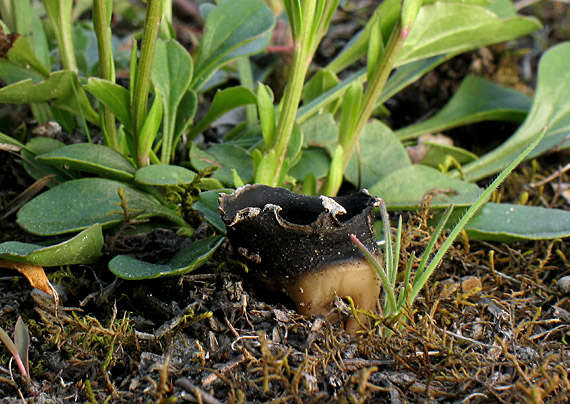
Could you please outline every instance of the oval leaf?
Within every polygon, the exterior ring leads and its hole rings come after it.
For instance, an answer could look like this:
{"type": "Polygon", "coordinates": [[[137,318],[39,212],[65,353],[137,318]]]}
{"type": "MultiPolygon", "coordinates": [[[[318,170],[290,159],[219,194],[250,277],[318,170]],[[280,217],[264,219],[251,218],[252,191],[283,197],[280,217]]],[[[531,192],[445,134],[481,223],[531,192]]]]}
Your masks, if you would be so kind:
{"type": "Polygon", "coordinates": [[[163,164],[157,164],[144,167],[137,170],[135,174],[135,181],[141,184],[159,186],[166,186],[184,184],[189,184],[194,180],[196,173],[183,167],[163,164]]]}
{"type": "Polygon", "coordinates": [[[519,240],[533,240],[561,238],[570,236],[570,211],[555,209],[549,209],[541,207],[507,204],[487,203],[470,222],[466,227],[469,236],[475,239],[503,242],[519,240]]]}
{"type": "Polygon", "coordinates": [[[161,277],[181,275],[195,270],[204,264],[212,255],[222,243],[225,237],[221,236],[213,236],[193,242],[178,253],[170,260],[165,264],[154,264],[141,261],[129,256],[121,255],[114,257],[108,264],[109,269],[116,275],[123,279],[132,280],[152,279],[161,277]]]}
{"type": "Polygon", "coordinates": [[[230,111],[238,107],[251,104],[255,104],[258,101],[254,93],[250,90],[244,87],[234,87],[223,90],[219,90],[215,95],[209,110],[205,117],[188,133],[188,138],[192,139],[209,127],[215,120],[230,111]]]}
{"type": "Polygon", "coordinates": [[[409,156],[402,144],[396,137],[389,127],[377,120],[374,120],[366,125],[358,141],[360,153],[360,163],[357,153],[353,153],[346,170],[345,176],[348,181],[363,188],[369,188],[375,184],[384,177],[401,168],[411,165],[409,156]]]}
{"type": "Polygon", "coordinates": [[[436,114],[423,122],[406,127],[395,132],[396,136],[401,140],[404,140],[417,137],[422,134],[438,132],[462,125],[489,120],[514,122],[519,123],[523,121],[530,108],[532,100],[529,96],[516,90],[503,87],[486,79],[474,76],[468,76],[463,82],[450,101],[436,114]]]}
{"type": "Polygon", "coordinates": [[[370,194],[381,197],[391,209],[404,209],[417,208],[421,203],[423,197],[428,193],[433,193],[432,207],[449,205],[451,202],[457,206],[472,205],[480,195],[482,191],[477,185],[452,178],[431,167],[420,165],[411,165],[398,170],[385,177],[369,189],[370,194]]]}
{"type": "Polygon", "coordinates": [[[21,208],[17,215],[20,226],[31,233],[41,235],[53,235],[79,231],[96,224],[101,224],[104,228],[121,222],[125,219],[120,205],[119,188],[123,188],[129,209],[134,213],[140,213],[137,219],[152,217],[162,217],[168,219],[182,226],[186,225],[183,219],[175,213],[162,205],[151,196],[117,181],[99,178],[84,178],[63,183],[36,197],[21,208]]]}
{"type": "Polygon", "coordinates": [[[225,0],[208,13],[204,32],[195,65],[195,72],[191,87],[196,90],[200,89],[210,76],[218,69],[226,63],[235,58],[260,52],[266,47],[269,41],[272,28],[275,24],[275,18],[273,13],[263,0],[235,0],[231,1],[225,0]]]}
{"type": "Polygon", "coordinates": [[[133,165],[122,155],[118,152],[106,146],[88,143],[79,143],[68,145],[40,155],[35,159],[51,165],[58,166],[65,165],[72,169],[94,173],[109,178],[125,181],[132,180],[135,172],[133,165]]]}
{"type": "Polygon", "coordinates": [[[190,152],[190,159],[194,168],[199,171],[212,166],[217,166],[218,168],[212,176],[227,186],[233,187],[233,178],[232,169],[236,169],[239,176],[245,183],[249,182],[253,178],[255,167],[252,159],[249,153],[244,149],[235,145],[225,144],[215,145],[204,151],[192,144],[190,152]]]}
{"type": "Polygon", "coordinates": [[[565,42],[551,48],[543,54],[539,64],[537,79],[537,86],[532,107],[525,121],[513,135],[499,147],[472,163],[464,167],[464,172],[468,180],[477,180],[498,172],[505,167],[519,155],[536,135],[546,126],[547,131],[542,141],[532,152],[528,158],[534,157],[553,147],[570,147],[570,142],[564,141],[570,132],[570,68],[570,42],[565,42]]]}
{"type": "Polygon", "coordinates": [[[37,265],[45,267],[54,266],[78,264],[85,264],[93,262],[102,255],[101,250],[104,242],[101,225],[97,224],[86,229],[70,239],[54,245],[48,246],[42,246],[26,243],[11,241],[0,244],[0,258],[13,261],[37,265]]]}
{"type": "Polygon", "coordinates": [[[193,206],[196,210],[200,212],[206,221],[210,223],[224,234],[226,234],[226,227],[220,216],[218,209],[218,200],[221,193],[231,194],[235,189],[219,189],[217,190],[206,191],[200,193],[198,199],[193,206]]]}

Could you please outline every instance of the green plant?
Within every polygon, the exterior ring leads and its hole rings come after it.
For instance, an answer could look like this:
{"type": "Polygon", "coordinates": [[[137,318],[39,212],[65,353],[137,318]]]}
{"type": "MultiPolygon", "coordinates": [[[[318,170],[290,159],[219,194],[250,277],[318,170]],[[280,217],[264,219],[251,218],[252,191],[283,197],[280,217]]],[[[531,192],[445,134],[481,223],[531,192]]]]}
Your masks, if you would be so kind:
{"type": "MultiPolygon", "coordinates": [[[[563,43],[545,52],[540,63],[536,95],[533,99],[480,78],[469,77],[442,111],[424,122],[394,131],[377,119],[386,100],[440,64],[461,52],[527,35],[541,27],[536,19],[517,15],[510,0],[470,3],[455,1],[386,0],[380,4],[362,31],[325,67],[312,71],[311,62],[320,42],[327,33],[339,1],[309,0],[284,0],[294,44],[293,59],[284,95],[276,101],[271,87],[262,83],[265,76],[254,71],[250,56],[266,49],[276,18],[262,0],[228,0],[200,7],[206,23],[198,50],[191,56],[175,38],[170,24],[171,2],[152,0],[147,3],[139,56],[138,41],[131,37],[130,63],[121,64],[122,56],[113,48],[109,24],[114,7],[110,0],[93,1],[93,29],[73,27],[70,0],[46,0],[42,3],[29,1],[2,3],[3,30],[20,33],[11,37],[0,65],[0,76],[8,85],[0,89],[0,102],[30,104],[37,121],[57,120],[68,132],[78,127],[88,136],[90,130],[101,130],[105,144],[83,143],[69,145],[47,138],[18,139],[2,135],[1,140],[20,149],[26,170],[36,179],[55,173],[50,189],[30,201],[18,213],[18,224],[31,233],[47,236],[79,232],[99,223],[104,230],[117,231],[121,223],[151,219],[153,225],[169,225],[186,234],[192,234],[197,211],[212,225],[212,237],[193,245],[169,262],[157,268],[140,262],[132,272],[124,273],[126,257],[112,260],[111,271],[131,279],[181,273],[197,268],[222,242],[225,228],[216,211],[218,193],[254,181],[288,188],[301,193],[336,195],[343,184],[347,188],[368,188],[371,194],[382,196],[389,209],[417,209],[424,194],[436,188],[453,190],[433,197],[433,208],[472,206],[483,191],[471,181],[498,172],[516,157],[540,127],[549,128],[532,157],[563,141],[570,128],[570,113],[567,87],[558,83],[568,81],[569,43],[563,43]],[[429,131],[446,129],[487,119],[524,122],[505,146],[480,159],[463,149],[431,144],[430,153],[420,165],[411,162],[404,144],[429,131]],[[246,120],[229,131],[220,142],[203,147],[193,141],[225,113],[243,105],[247,108],[246,120]],[[88,65],[83,37],[90,34],[97,40],[98,62],[88,65]],[[215,88],[208,111],[195,123],[199,97],[205,97],[215,88]],[[49,43],[57,43],[63,70],[49,59],[49,43]],[[46,11],[53,31],[45,30],[32,8],[46,11]],[[115,70],[128,68],[127,87],[117,84],[115,70]],[[342,74],[365,56],[367,66],[351,74],[342,74]],[[241,86],[229,86],[228,76],[241,80],[241,86]],[[56,40],[46,40],[52,31],[56,40]]],[[[568,237],[568,212],[534,207],[514,208],[507,222],[503,205],[488,203],[465,229],[473,236],[494,239],[568,237]],[[544,225],[538,233],[514,225],[529,218],[544,225]]]]}
{"type": "Polygon", "coordinates": [[[21,317],[18,317],[14,330],[13,341],[1,327],[0,329],[0,340],[6,347],[9,350],[15,361],[21,374],[27,379],[30,375],[29,368],[28,354],[30,342],[30,336],[28,330],[21,317]]]}
{"type": "Polygon", "coordinates": [[[383,313],[386,318],[394,317],[398,319],[403,308],[411,306],[417,296],[438,266],[456,238],[477,212],[485,204],[492,194],[506,178],[533,150],[543,138],[547,130],[545,127],[532,141],[515,160],[510,163],[469,208],[453,228],[443,244],[429,262],[437,241],[448,221],[453,211],[453,205],[449,206],[442,215],[437,226],[434,230],[413,278],[411,278],[412,268],[415,256],[413,252],[410,257],[406,269],[400,275],[398,272],[400,253],[402,225],[402,220],[400,216],[394,245],[392,238],[389,219],[385,204],[381,201],[381,213],[384,226],[385,250],[384,248],[385,268],[378,260],[353,234],[351,238],[378,273],[381,279],[385,293],[385,299],[383,307],[383,313]],[[399,293],[396,297],[396,282],[399,275],[403,276],[403,282],[399,293]]]}
{"type": "MultiPolygon", "coordinates": [[[[214,73],[232,61],[263,50],[267,44],[274,21],[273,15],[262,0],[225,1],[216,7],[207,7],[203,10],[208,16],[201,47],[194,62],[186,50],[173,39],[157,39],[163,8],[163,0],[152,0],[148,4],[142,38],[140,56],[137,56],[137,41],[133,43],[130,68],[130,89],[115,84],[115,63],[110,39],[111,1],[97,1],[93,3],[93,25],[98,47],[100,77],[79,77],[73,51],[63,62],[64,70],[51,73],[44,68],[41,75],[29,78],[29,58],[35,61],[25,36],[16,36],[0,75],[19,68],[22,74],[12,77],[4,76],[10,85],[0,89],[0,99],[9,102],[40,102],[52,100],[50,109],[52,113],[60,107],[77,114],[80,119],[86,119],[85,111],[91,111],[87,120],[92,124],[100,123],[106,146],[89,143],[83,143],[66,146],[52,139],[33,138],[26,144],[2,135],[2,139],[20,149],[30,175],[39,178],[54,172],[56,187],[43,194],[47,199],[38,199],[19,212],[19,224],[32,233],[50,235],[81,231],[97,223],[108,229],[136,214],[139,221],[154,217],[168,220],[182,232],[190,234],[194,231],[184,215],[197,200],[200,191],[222,187],[221,183],[184,167],[172,165],[174,150],[182,135],[192,125],[197,106],[198,95],[214,73]],[[98,116],[87,100],[85,90],[99,101],[98,116]],[[62,210],[44,215],[38,211],[46,203],[62,210]],[[97,176],[84,178],[84,172],[97,176]],[[117,131],[115,125],[116,119],[120,124],[117,131]],[[147,113],[147,101],[152,105],[147,113]]],[[[214,120],[224,113],[238,106],[255,103],[254,93],[242,87],[234,87],[217,93],[210,111],[188,136],[195,137],[214,120]]],[[[44,6],[55,29],[60,54],[66,54],[73,40],[70,29],[71,1],[45,1],[44,6]]],[[[185,263],[186,272],[208,258],[221,243],[221,236],[213,236],[192,245],[191,251],[198,257],[190,267],[185,263]]],[[[21,12],[31,2],[25,1],[20,5],[13,3],[6,7],[25,20],[21,12]]]]}

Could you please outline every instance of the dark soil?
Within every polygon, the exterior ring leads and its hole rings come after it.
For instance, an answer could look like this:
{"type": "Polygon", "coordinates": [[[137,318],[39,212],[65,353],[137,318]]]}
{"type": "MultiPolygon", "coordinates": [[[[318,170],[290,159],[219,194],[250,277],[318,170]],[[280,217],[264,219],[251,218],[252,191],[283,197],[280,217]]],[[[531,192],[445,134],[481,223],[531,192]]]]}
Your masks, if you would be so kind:
{"type": "MultiPolygon", "coordinates": [[[[6,349],[0,348],[0,402],[5,403],[170,403],[177,402],[222,403],[268,402],[323,403],[443,402],[464,403],[570,403],[570,295],[557,281],[570,273],[570,243],[569,239],[503,244],[459,239],[408,313],[402,330],[378,320],[374,327],[352,337],[343,332],[341,322],[330,323],[319,317],[300,316],[285,298],[265,295],[255,282],[255,274],[246,275],[226,244],[200,271],[177,278],[135,282],[120,281],[109,272],[105,263],[118,251],[157,261],[171,256],[188,241],[165,228],[145,235],[108,237],[105,257],[96,264],[46,269],[61,298],[58,309],[47,295],[31,289],[25,278],[0,268],[0,326],[11,334],[17,317],[21,314],[32,335],[30,351],[32,382],[22,380],[6,349]]],[[[499,75],[508,70],[520,85],[532,92],[533,78],[522,77],[522,60],[508,46],[535,49],[537,37],[519,43],[476,51],[448,62],[391,101],[392,117],[405,124],[432,113],[447,101],[464,76],[480,66],[478,73],[500,81],[499,75]]],[[[501,189],[500,200],[517,202],[521,194],[528,193],[529,204],[570,210],[570,202],[550,185],[570,183],[570,174],[560,173],[543,186],[529,186],[553,174],[570,159],[568,153],[560,152],[537,159],[537,165],[523,164],[501,189]]],[[[0,151],[1,207],[19,195],[30,183],[17,156],[0,151]]],[[[568,38],[568,5],[550,2],[524,10],[539,16],[546,25],[544,36],[549,45],[568,38]]],[[[404,266],[413,250],[419,257],[430,239],[427,209],[406,216],[401,261],[404,266]]],[[[19,229],[12,214],[0,222],[0,242],[11,240],[35,241],[19,229]]],[[[336,40],[327,42],[332,48],[354,31],[349,18],[340,18],[333,29],[336,40]]],[[[480,131],[475,126],[460,134],[481,150],[488,147],[481,139],[467,136],[480,131]]],[[[333,310],[345,319],[352,315],[345,301],[338,300],[333,310]]],[[[504,130],[500,125],[486,124],[485,130],[496,135],[504,130]]],[[[352,2],[365,15],[372,2],[352,2]]],[[[319,61],[331,57],[336,49],[322,49],[319,61]]],[[[196,29],[180,22],[182,33],[196,29]]],[[[540,51],[528,62],[535,68],[540,51]]]]}

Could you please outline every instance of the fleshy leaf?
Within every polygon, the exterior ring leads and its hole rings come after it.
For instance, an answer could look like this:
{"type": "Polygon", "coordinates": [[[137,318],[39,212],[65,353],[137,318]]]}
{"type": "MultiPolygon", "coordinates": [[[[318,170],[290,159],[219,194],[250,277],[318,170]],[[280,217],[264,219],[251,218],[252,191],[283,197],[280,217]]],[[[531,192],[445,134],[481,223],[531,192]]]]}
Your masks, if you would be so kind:
{"type": "Polygon", "coordinates": [[[46,137],[34,137],[26,144],[25,148],[21,150],[21,155],[24,160],[23,165],[27,173],[33,178],[38,180],[52,174],[56,175],[55,179],[47,186],[50,187],[74,177],[74,174],[41,162],[35,159],[36,156],[53,151],[66,145],[58,140],[46,137]]]}
{"type": "Polygon", "coordinates": [[[101,251],[104,243],[101,225],[97,224],[86,229],[70,239],[54,245],[46,246],[42,246],[14,241],[10,241],[0,244],[0,259],[4,259],[19,262],[43,266],[45,267],[54,266],[78,264],[85,264],[93,262],[102,255],[101,251]]]}
{"type": "Polygon", "coordinates": [[[154,264],[145,262],[126,255],[120,255],[113,258],[108,265],[111,272],[123,279],[132,280],[152,279],[161,277],[182,275],[195,270],[204,264],[213,254],[222,243],[225,238],[222,236],[214,236],[198,240],[190,244],[180,251],[170,260],[165,264],[154,264]]]}
{"type": "Polygon", "coordinates": [[[209,12],[206,20],[205,29],[196,61],[193,80],[190,88],[198,91],[215,71],[228,62],[241,56],[246,56],[260,52],[267,46],[275,20],[273,13],[263,0],[236,0],[230,1],[226,0],[222,2],[209,12]]]}
{"type": "Polygon", "coordinates": [[[235,189],[225,189],[221,189],[202,192],[199,195],[198,199],[193,206],[196,210],[200,212],[206,221],[207,221],[224,234],[226,233],[226,227],[218,212],[218,201],[220,193],[224,193],[231,194],[235,189]]]}
{"type": "Polygon", "coordinates": [[[116,84],[106,80],[94,77],[91,77],[83,87],[94,96],[112,112],[125,127],[129,133],[134,134],[132,114],[130,108],[130,94],[128,90],[116,84]]]}
{"type": "Polygon", "coordinates": [[[436,114],[423,122],[406,127],[395,132],[396,136],[401,140],[413,138],[426,133],[433,133],[468,124],[487,120],[504,121],[519,123],[523,121],[529,111],[532,101],[530,97],[518,91],[500,86],[486,79],[474,76],[468,76],[463,82],[451,100],[436,114]]]}
{"type": "Polygon", "coordinates": [[[473,218],[466,227],[469,236],[475,239],[502,242],[521,240],[533,240],[561,238],[570,236],[570,211],[555,209],[549,209],[541,207],[507,204],[487,203],[473,218]]]}
{"type": "Polygon", "coordinates": [[[18,82],[0,89],[0,103],[28,104],[33,103],[50,102],[51,105],[76,114],[84,116],[87,121],[94,123],[98,123],[98,115],[91,107],[86,95],[81,86],[75,73],[67,70],[53,72],[48,78],[41,82],[36,84],[31,79],[18,82]]]}
{"type": "Polygon", "coordinates": [[[79,143],[68,145],[40,155],[35,159],[41,162],[56,166],[60,166],[64,165],[74,170],[83,171],[97,174],[109,178],[124,181],[132,180],[135,172],[133,165],[122,155],[116,151],[106,146],[88,143],[79,143]]]}
{"type": "Polygon", "coordinates": [[[163,164],[157,164],[144,167],[137,170],[135,174],[135,181],[141,184],[159,186],[164,186],[184,184],[189,184],[194,180],[196,173],[183,167],[163,164]]]}
{"type": "Polygon", "coordinates": [[[435,55],[451,52],[461,52],[498,42],[504,41],[530,33],[540,28],[540,23],[534,18],[515,16],[504,20],[486,8],[475,5],[458,3],[436,2],[422,7],[411,31],[398,57],[396,65],[400,65],[435,55]]]}
{"type": "Polygon", "coordinates": [[[159,40],[157,41],[151,76],[154,85],[160,89],[160,93],[163,101],[163,145],[162,159],[163,163],[167,163],[170,159],[174,145],[177,115],[179,110],[179,106],[190,84],[192,78],[193,68],[192,60],[187,50],[174,40],[165,41],[159,40]]]}
{"type": "Polygon", "coordinates": [[[360,188],[368,188],[374,185],[382,178],[403,167],[409,166],[411,163],[408,154],[402,144],[395,136],[393,132],[384,124],[376,120],[374,120],[366,125],[359,139],[360,155],[360,170],[357,153],[354,153],[347,167],[345,174],[346,179],[355,185],[359,184],[360,188]]]}
{"type": "Polygon", "coordinates": [[[431,206],[446,206],[452,203],[458,206],[470,205],[476,201],[482,191],[477,185],[452,178],[431,167],[420,165],[411,165],[395,171],[383,178],[369,189],[370,194],[382,197],[390,209],[402,209],[417,208],[426,194],[430,193],[434,195],[431,206]]]}
{"type": "Polygon", "coordinates": [[[464,172],[468,180],[477,180],[496,173],[509,164],[545,126],[547,131],[542,141],[532,152],[528,158],[534,157],[554,147],[568,148],[570,143],[566,138],[570,133],[570,71],[570,42],[564,42],[551,48],[543,54],[539,64],[537,78],[537,86],[532,107],[526,119],[514,134],[500,146],[476,161],[464,167],[464,172]]]}
{"type": "Polygon", "coordinates": [[[162,205],[153,197],[122,183],[112,180],[100,178],[84,178],[65,182],[55,187],[33,199],[21,208],[17,216],[17,222],[28,232],[40,235],[53,235],[79,231],[98,223],[106,227],[122,222],[125,217],[120,206],[119,188],[123,188],[129,209],[134,213],[141,213],[136,219],[142,219],[152,217],[162,217],[182,226],[186,225],[182,218],[174,212],[162,205]]]}
{"type": "Polygon", "coordinates": [[[227,144],[221,144],[212,146],[205,151],[201,150],[193,144],[190,151],[190,159],[194,168],[199,171],[212,166],[216,166],[219,168],[213,173],[212,177],[217,179],[226,186],[233,186],[233,179],[232,168],[236,170],[242,180],[247,183],[252,180],[255,168],[253,161],[249,153],[244,149],[235,145],[227,144]]]}
{"type": "Polygon", "coordinates": [[[192,139],[209,127],[215,120],[230,111],[238,107],[250,104],[255,104],[257,100],[255,94],[245,87],[232,87],[227,89],[218,91],[215,95],[207,114],[199,123],[194,126],[188,134],[188,138],[192,139]]]}

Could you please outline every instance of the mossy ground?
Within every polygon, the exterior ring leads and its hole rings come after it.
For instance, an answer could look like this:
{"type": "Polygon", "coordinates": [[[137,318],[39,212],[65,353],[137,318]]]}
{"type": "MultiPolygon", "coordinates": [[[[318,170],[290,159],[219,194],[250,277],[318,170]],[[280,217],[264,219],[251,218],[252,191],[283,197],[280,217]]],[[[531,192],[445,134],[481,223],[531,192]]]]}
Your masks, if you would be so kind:
{"type": "MultiPolygon", "coordinates": [[[[570,274],[570,243],[568,239],[504,244],[479,242],[464,238],[458,240],[406,316],[404,327],[395,329],[383,323],[352,337],[345,334],[339,325],[297,314],[286,301],[262,295],[225,247],[200,271],[179,278],[136,282],[117,281],[107,269],[104,259],[96,265],[53,268],[48,271],[62,298],[56,313],[50,300],[31,290],[25,279],[5,270],[0,273],[0,326],[11,331],[18,315],[22,315],[32,334],[31,351],[32,384],[26,384],[9,365],[7,351],[0,348],[0,396],[5,403],[29,402],[46,403],[90,402],[159,403],[184,402],[215,403],[271,402],[276,403],[452,402],[463,403],[561,403],[570,401],[570,296],[557,288],[557,279],[570,274]]],[[[464,75],[479,66],[488,77],[516,77],[521,86],[533,87],[520,79],[521,53],[497,46],[450,61],[395,100],[392,120],[421,115],[447,101],[441,89],[456,87],[464,75]],[[408,107],[415,97],[414,110],[408,107]]],[[[568,152],[560,152],[520,166],[494,198],[515,203],[526,192],[529,204],[569,209],[570,203],[550,185],[570,182],[570,175],[564,172],[540,187],[529,186],[555,173],[568,159],[568,152]]],[[[180,245],[181,239],[168,229],[144,235],[107,239],[106,250],[143,251],[157,257],[169,257],[180,245]]],[[[430,239],[427,211],[406,215],[402,259],[404,265],[413,249],[419,257],[430,239]]],[[[551,26],[549,40],[553,43],[570,37],[567,30],[568,6],[555,3],[530,10],[551,26]]],[[[9,201],[29,183],[14,157],[4,153],[7,163],[0,168],[3,197],[9,201]]],[[[32,240],[16,227],[14,214],[1,222],[1,240],[32,240]]],[[[352,315],[346,303],[339,300],[334,310],[345,316],[352,315]]],[[[470,137],[470,143],[485,149],[480,138],[470,137]]],[[[490,126],[497,136],[501,133],[501,125],[490,126]]]]}

